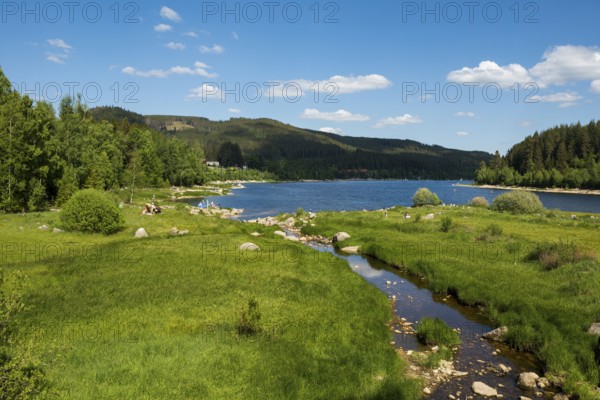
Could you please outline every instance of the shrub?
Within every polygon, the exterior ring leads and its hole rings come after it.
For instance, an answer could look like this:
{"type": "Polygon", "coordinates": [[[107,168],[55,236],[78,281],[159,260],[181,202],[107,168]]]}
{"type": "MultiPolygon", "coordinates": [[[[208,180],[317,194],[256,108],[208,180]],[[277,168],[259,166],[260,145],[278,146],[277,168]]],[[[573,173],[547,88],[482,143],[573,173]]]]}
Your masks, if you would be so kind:
{"type": "Polygon", "coordinates": [[[503,232],[503,228],[499,225],[494,223],[489,225],[488,225],[484,231],[476,238],[479,240],[488,240],[489,238],[501,236],[503,232]]]}
{"type": "Polygon", "coordinates": [[[413,200],[414,206],[419,207],[421,206],[432,205],[434,206],[443,204],[437,195],[426,188],[419,188],[413,196],[413,200]]]}
{"type": "Polygon", "coordinates": [[[417,223],[421,221],[421,215],[419,214],[417,214],[414,219],[414,222],[417,223]]]}
{"type": "Polygon", "coordinates": [[[477,207],[487,207],[490,205],[489,204],[486,198],[481,196],[477,196],[472,199],[469,204],[472,206],[477,207]]]}
{"type": "Polygon", "coordinates": [[[239,335],[244,335],[248,336],[253,335],[260,333],[261,329],[260,324],[261,315],[259,309],[258,302],[253,298],[248,301],[247,309],[242,311],[240,318],[237,325],[237,331],[239,335]]]}
{"type": "Polygon", "coordinates": [[[538,261],[545,270],[552,270],[568,263],[573,263],[586,260],[595,260],[594,255],[577,246],[573,243],[555,242],[541,242],[536,245],[532,252],[528,255],[527,259],[531,261],[538,261]]]}
{"type": "Polygon", "coordinates": [[[458,333],[451,328],[442,320],[438,318],[430,318],[426,317],[420,321],[416,332],[417,338],[422,344],[436,346],[434,345],[452,347],[460,344],[460,337],[458,333]]]}
{"type": "Polygon", "coordinates": [[[544,210],[543,206],[538,196],[532,192],[524,191],[512,191],[514,192],[505,193],[500,195],[493,200],[492,209],[496,211],[505,211],[517,214],[539,213],[544,210]]]}
{"type": "Polygon", "coordinates": [[[443,217],[441,221],[441,226],[440,230],[443,232],[448,232],[450,229],[452,225],[453,221],[451,217],[443,217]]]}
{"type": "Polygon", "coordinates": [[[300,218],[304,215],[304,211],[301,207],[296,210],[296,218],[300,218]]]}
{"type": "Polygon", "coordinates": [[[67,202],[64,206],[60,218],[65,229],[75,231],[110,234],[115,233],[124,228],[124,220],[116,203],[104,193],[94,189],[87,189],[75,193],[67,202]]]}

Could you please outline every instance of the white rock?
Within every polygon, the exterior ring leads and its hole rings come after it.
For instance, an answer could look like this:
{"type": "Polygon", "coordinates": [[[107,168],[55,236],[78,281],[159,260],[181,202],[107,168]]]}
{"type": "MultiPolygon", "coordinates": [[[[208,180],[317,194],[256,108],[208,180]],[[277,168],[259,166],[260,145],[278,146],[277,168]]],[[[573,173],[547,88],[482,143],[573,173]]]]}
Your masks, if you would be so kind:
{"type": "Polygon", "coordinates": [[[259,237],[263,235],[257,232],[254,232],[250,235],[254,237],[259,237]]]}
{"type": "Polygon", "coordinates": [[[526,390],[532,390],[536,388],[536,382],[539,377],[536,373],[532,372],[525,372],[520,374],[518,380],[517,384],[519,388],[526,390]]]}
{"type": "Polygon", "coordinates": [[[294,242],[298,242],[301,240],[298,237],[294,236],[285,236],[285,238],[283,239],[294,242]]]}
{"type": "Polygon", "coordinates": [[[239,248],[239,250],[246,251],[260,251],[260,248],[256,244],[247,242],[249,243],[247,243],[242,244],[239,248]]]}
{"type": "Polygon", "coordinates": [[[431,220],[435,218],[435,215],[432,213],[425,215],[420,219],[427,220],[431,220]]]}
{"type": "Polygon", "coordinates": [[[137,238],[144,238],[149,237],[149,236],[145,229],[143,228],[139,228],[135,233],[134,237],[137,238]]]}
{"type": "Polygon", "coordinates": [[[337,232],[333,237],[333,242],[341,242],[351,238],[351,237],[348,233],[344,232],[337,232]]]}
{"type": "Polygon", "coordinates": [[[178,234],[180,236],[188,235],[191,232],[188,230],[181,230],[183,231],[179,231],[178,234]]]}
{"type": "Polygon", "coordinates": [[[275,235],[280,236],[285,238],[288,235],[285,232],[278,230],[274,232],[275,235]]]}
{"type": "Polygon", "coordinates": [[[489,332],[485,333],[482,337],[488,340],[497,341],[502,341],[505,339],[507,332],[508,334],[508,328],[505,326],[503,326],[489,332]]]}
{"type": "Polygon", "coordinates": [[[174,236],[178,235],[179,231],[176,227],[171,228],[168,232],[168,235],[173,236],[174,236]]]}
{"type": "Polygon", "coordinates": [[[54,228],[53,231],[53,233],[63,233],[64,231],[58,228],[54,228]]]}
{"type": "Polygon", "coordinates": [[[431,395],[431,393],[432,393],[430,388],[426,387],[423,389],[423,393],[427,395],[431,395]]]}
{"type": "Polygon", "coordinates": [[[486,397],[494,397],[498,395],[497,390],[489,386],[482,382],[476,381],[477,382],[473,382],[471,387],[474,393],[486,397]]]}
{"type": "Polygon", "coordinates": [[[593,324],[592,324],[588,331],[588,333],[596,335],[600,335],[600,323],[595,323],[593,324]]]}
{"type": "Polygon", "coordinates": [[[50,228],[46,225],[41,225],[43,226],[39,226],[38,229],[42,231],[46,231],[50,228]]]}
{"type": "Polygon", "coordinates": [[[340,250],[343,252],[349,254],[358,254],[360,249],[359,246],[348,246],[350,247],[345,247],[340,250]]]}

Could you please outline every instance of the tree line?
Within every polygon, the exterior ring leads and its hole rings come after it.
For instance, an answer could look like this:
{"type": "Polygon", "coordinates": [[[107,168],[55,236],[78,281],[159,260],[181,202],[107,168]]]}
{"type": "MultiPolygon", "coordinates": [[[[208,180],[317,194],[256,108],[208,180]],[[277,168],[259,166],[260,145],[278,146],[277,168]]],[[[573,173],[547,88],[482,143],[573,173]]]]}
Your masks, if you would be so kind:
{"type": "Polygon", "coordinates": [[[57,116],[52,104],[36,101],[13,90],[10,82],[0,68],[0,212],[40,211],[52,205],[61,205],[76,191],[83,188],[92,188],[115,191],[124,187],[131,187],[203,184],[211,175],[204,163],[204,153],[200,145],[165,136],[143,125],[133,124],[126,120],[107,122],[94,120],[80,99],[65,98],[61,101],[57,116]]]}
{"type": "Polygon", "coordinates": [[[541,133],[536,132],[511,148],[506,155],[502,157],[498,151],[488,163],[481,163],[475,175],[476,184],[485,184],[511,185],[545,188],[549,187],[566,188],[600,189],[600,161],[597,156],[600,152],[600,122],[592,121],[586,125],[578,124],[556,126],[541,133]]]}

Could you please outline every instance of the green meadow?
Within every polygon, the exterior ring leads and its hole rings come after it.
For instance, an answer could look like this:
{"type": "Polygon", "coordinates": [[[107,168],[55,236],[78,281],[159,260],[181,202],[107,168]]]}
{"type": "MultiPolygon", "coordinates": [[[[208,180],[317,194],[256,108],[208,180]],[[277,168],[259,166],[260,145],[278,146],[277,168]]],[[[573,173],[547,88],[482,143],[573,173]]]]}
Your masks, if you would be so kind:
{"type": "Polygon", "coordinates": [[[183,204],[176,204],[155,216],[141,216],[141,204],[150,201],[150,194],[135,206],[124,206],[125,230],[111,236],[53,231],[59,225],[59,212],[0,215],[1,264],[9,283],[17,270],[26,278],[22,290],[26,309],[17,315],[15,340],[10,351],[25,352],[41,362],[50,398],[93,399],[418,399],[421,383],[406,378],[406,366],[389,343],[392,337],[387,325],[393,316],[386,297],[350,270],[345,262],[331,255],[319,253],[296,243],[284,243],[264,227],[203,216],[192,216],[183,204]],[[255,330],[250,333],[238,330],[243,316],[248,314],[248,303],[253,301],[255,330]],[[262,248],[260,252],[241,251],[238,246],[250,241],[262,248]],[[134,239],[134,231],[143,226],[151,237],[134,239]],[[184,236],[169,236],[168,231],[173,227],[190,232],[184,236]],[[267,234],[263,237],[250,236],[253,231],[267,234]],[[49,230],[37,229],[46,224],[49,230]]]}
{"type": "Polygon", "coordinates": [[[597,398],[598,394],[592,390],[599,383],[599,369],[594,352],[598,338],[587,333],[591,324],[600,321],[600,267],[595,256],[600,253],[600,219],[596,216],[582,214],[548,211],[541,214],[519,215],[495,212],[488,208],[463,207],[427,207],[416,209],[397,208],[390,211],[387,218],[382,211],[333,213],[319,213],[314,226],[304,227],[304,233],[330,236],[339,231],[346,231],[353,237],[335,246],[360,246],[361,253],[370,255],[425,279],[433,291],[455,295],[462,303],[483,307],[493,324],[509,326],[508,343],[518,350],[533,352],[545,363],[548,375],[558,382],[565,381],[564,389],[585,398],[597,398]],[[425,216],[436,213],[432,220],[425,216]],[[412,218],[403,218],[407,211],[412,218]]]}

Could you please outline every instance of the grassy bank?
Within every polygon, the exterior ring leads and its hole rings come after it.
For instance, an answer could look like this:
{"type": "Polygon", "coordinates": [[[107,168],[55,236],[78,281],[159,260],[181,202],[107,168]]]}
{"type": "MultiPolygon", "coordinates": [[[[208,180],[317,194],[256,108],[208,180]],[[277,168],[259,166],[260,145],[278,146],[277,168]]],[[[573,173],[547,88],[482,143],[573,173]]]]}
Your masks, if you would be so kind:
{"type": "MultiPolygon", "coordinates": [[[[409,399],[418,398],[419,384],[405,378],[405,366],[389,344],[391,334],[385,325],[392,316],[386,297],[349,270],[346,264],[333,256],[312,251],[299,244],[249,236],[254,231],[264,232],[267,228],[201,216],[191,216],[181,203],[155,216],[142,216],[140,206],[124,206],[127,229],[112,236],[52,232],[59,220],[59,212],[21,215],[0,215],[0,238],[3,269],[9,273],[21,269],[27,278],[24,302],[29,306],[17,319],[19,344],[42,360],[53,397],[79,399],[331,399],[409,399]],[[240,335],[237,327],[251,300],[256,301],[260,315],[258,332],[240,335]],[[252,241],[263,249],[258,253],[239,251],[239,244],[252,241]],[[132,238],[138,227],[144,227],[151,237],[143,239],[132,238]],[[184,236],[168,236],[168,230],[173,227],[191,232],[184,236]],[[45,223],[49,230],[37,229],[45,223]]],[[[142,204],[150,199],[137,197],[142,204]]],[[[156,193],[157,200],[167,197],[156,193]]]]}
{"type": "Polygon", "coordinates": [[[315,222],[316,226],[304,228],[307,234],[322,234],[331,237],[335,232],[346,231],[353,237],[337,246],[360,246],[362,252],[421,276],[428,281],[432,289],[438,292],[455,294],[463,303],[485,306],[488,315],[496,324],[509,326],[508,342],[515,348],[534,352],[545,362],[549,371],[557,375],[567,375],[566,390],[580,393],[583,398],[596,398],[599,394],[590,392],[599,382],[599,370],[593,355],[597,338],[586,333],[591,323],[600,321],[600,275],[598,262],[589,259],[600,253],[600,220],[580,213],[576,219],[571,218],[571,213],[548,212],[543,215],[517,216],[499,213],[480,208],[456,207],[436,207],[420,209],[394,209],[385,217],[383,212],[320,213],[315,222]],[[432,220],[423,217],[431,213],[439,214],[432,220]],[[411,215],[410,219],[403,218],[405,211],[411,215]]]}

